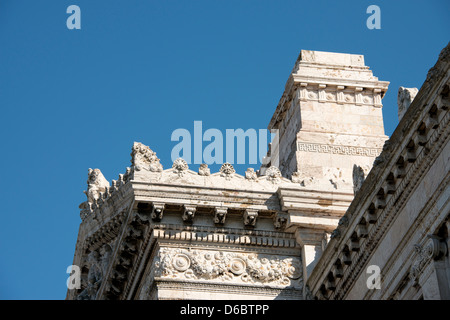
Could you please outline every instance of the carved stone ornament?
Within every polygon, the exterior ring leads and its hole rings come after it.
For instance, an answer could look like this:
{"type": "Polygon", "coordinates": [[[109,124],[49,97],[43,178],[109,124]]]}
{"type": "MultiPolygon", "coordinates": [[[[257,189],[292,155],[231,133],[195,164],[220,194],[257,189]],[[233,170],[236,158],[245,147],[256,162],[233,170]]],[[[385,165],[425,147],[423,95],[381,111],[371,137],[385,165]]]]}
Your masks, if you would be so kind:
{"type": "Polygon", "coordinates": [[[88,187],[86,192],[85,190],[84,192],[87,196],[88,200],[89,203],[93,203],[96,200],[100,198],[100,193],[104,193],[109,186],[110,185],[108,181],[107,181],[99,169],[89,169],[88,172],[88,178],[87,183],[88,187]]]}
{"type": "Polygon", "coordinates": [[[301,282],[302,270],[300,258],[296,257],[280,257],[275,255],[271,255],[250,253],[241,253],[205,250],[187,250],[176,248],[161,248],[157,256],[154,261],[153,271],[155,277],[175,279],[182,279],[189,281],[201,280],[225,282],[240,284],[272,285],[277,286],[299,286],[301,282]]]}
{"type": "Polygon", "coordinates": [[[228,180],[234,175],[235,171],[234,167],[229,163],[225,163],[221,166],[220,170],[221,176],[228,180]]]}
{"type": "Polygon", "coordinates": [[[398,105],[398,116],[399,120],[401,119],[411,104],[418,92],[418,88],[411,88],[399,87],[398,93],[398,97],[397,101],[398,105]]]}
{"type": "Polygon", "coordinates": [[[301,176],[299,172],[293,172],[291,178],[292,182],[295,183],[301,183],[302,181],[302,180],[301,176]]]}
{"type": "Polygon", "coordinates": [[[255,168],[248,168],[245,173],[245,178],[248,180],[255,180],[257,179],[257,175],[254,169],[255,168]]]}
{"type": "Polygon", "coordinates": [[[277,167],[273,166],[271,166],[266,170],[265,174],[272,183],[276,183],[280,181],[281,177],[282,177],[281,172],[277,167]]]}
{"type": "Polygon", "coordinates": [[[210,169],[209,169],[207,164],[200,164],[198,174],[202,176],[209,176],[210,174],[210,169]]]}
{"type": "Polygon", "coordinates": [[[179,178],[180,176],[181,178],[188,169],[188,165],[187,162],[183,159],[182,158],[178,158],[173,162],[173,166],[172,167],[175,173],[178,174],[179,178]]]}
{"type": "Polygon", "coordinates": [[[256,221],[258,216],[258,211],[254,210],[247,209],[244,213],[244,225],[246,226],[253,227],[256,225],[256,221]]]}
{"type": "Polygon", "coordinates": [[[194,206],[184,206],[184,211],[182,217],[183,221],[188,222],[192,222],[194,218],[196,210],[196,207],[194,206]]]}
{"type": "Polygon", "coordinates": [[[217,224],[224,224],[226,219],[227,212],[227,208],[215,208],[214,223],[217,224]]]}
{"type": "Polygon", "coordinates": [[[152,151],[149,147],[142,144],[138,142],[134,142],[131,155],[132,157],[131,162],[134,170],[138,171],[143,170],[147,170],[153,172],[160,172],[164,169],[160,163],[160,159],[156,157],[156,153],[152,151]]]}
{"type": "Polygon", "coordinates": [[[356,194],[360,189],[365,179],[365,174],[363,168],[358,165],[354,164],[353,167],[353,188],[355,196],[356,194]]]}
{"type": "Polygon", "coordinates": [[[92,212],[99,206],[98,201],[100,200],[101,204],[105,198],[109,195],[109,189],[110,185],[103,175],[99,169],[93,169],[89,168],[88,173],[87,186],[87,190],[83,192],[87,195],[87,201],[80,204],[79,207],[81,209],[80,214],[81,219],[83,220],[92,212]]]}
{"type": "Polygon", "coordinates": [[[274,219],[274,225],[276,229],[284,229],[286,226],[288,219],[288,214],[279,212],[275,214],[274,219]]]}
{"type": "Polygon", "coordinates": [[[151,218],[155,221],[161,221],[163,216],[164,206],[164,204],[160,203],[153,203],[152,213],[151,214],[151,218]]]}
{"type": "Polygon", "coordinates": [[[76,299],[80,300],[95,300],[97,295],[98,290],[102,282],[103,277],[111,260],[112,249],[109,244],[105,244],[98,250],[90,252],[87,257],[87,261],[86,265],[88,269],[87,279],[87,283],[85,287],[76,299]]]}

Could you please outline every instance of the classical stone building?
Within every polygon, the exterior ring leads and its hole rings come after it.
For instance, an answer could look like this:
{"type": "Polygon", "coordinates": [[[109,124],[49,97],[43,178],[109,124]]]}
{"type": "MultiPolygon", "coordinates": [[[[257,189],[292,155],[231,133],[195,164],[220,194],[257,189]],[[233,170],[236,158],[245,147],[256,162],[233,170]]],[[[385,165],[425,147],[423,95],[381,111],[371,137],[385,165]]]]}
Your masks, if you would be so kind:
{"type": "Polygon", "coordinates": [[[418,299],[450,299],[450,264],[448,251],[449,183],[449,46],[443,50],[420,90],[399,88],[399,125],[390,139],[383,132],[382,99],[388,88],[388,82],[379,80],[365,64],[363,55],[344,54],[302,50],[286,84],[284,92],[267,128],[279,131],[278,142],[271,145],[270,162],[259,170],[249,168],[243,176],[237,174],[231,164],[224,163],[219,172],[212,173],[206,165],[201,165],[198,172],[191,171],[184,159],[177,159],[169,169],[164,169],[154,151],[140,143],[134,143],[131,155],[131,166],[110,184],[98,169],[89,170],[86,202],[80,204],[81,220],[73,264],[81,267],[81,289],[68,289],[67,299],[418,299]]]}

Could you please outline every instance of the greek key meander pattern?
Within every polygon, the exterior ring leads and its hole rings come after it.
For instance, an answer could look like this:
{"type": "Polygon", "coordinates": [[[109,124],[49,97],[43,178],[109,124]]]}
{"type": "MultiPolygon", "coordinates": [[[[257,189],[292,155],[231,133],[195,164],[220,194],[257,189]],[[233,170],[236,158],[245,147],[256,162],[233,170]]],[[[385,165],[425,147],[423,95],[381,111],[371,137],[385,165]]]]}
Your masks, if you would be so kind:
{"type": "Polygon", "coordinates": [[[297,142],[297,150],[300,151],[326,153],[345,155],[352,155],[373,157],[377,157],[381,153],[382,149],[374,148],[357,147],[353,146],[333,145],[310,143],[297,142]]]}

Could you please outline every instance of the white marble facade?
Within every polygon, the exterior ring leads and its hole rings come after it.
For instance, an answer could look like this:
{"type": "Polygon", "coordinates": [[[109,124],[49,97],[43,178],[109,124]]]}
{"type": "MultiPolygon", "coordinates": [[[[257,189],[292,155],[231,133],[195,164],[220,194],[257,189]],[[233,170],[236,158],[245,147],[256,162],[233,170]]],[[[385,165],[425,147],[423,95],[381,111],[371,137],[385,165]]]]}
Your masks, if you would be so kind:
{"type": "Polygon", "coordinates": [[[231,164],[225,163],[218,172],[211,172],[205,163],[194,173],[183,159],[174,160],[172,168],[163,168],[155,152],[138,141],[132,146],[131,165],[118,179],[108,182],[98,169],[88,171],[87,201],[80,205],[81,222],[73,263],[82,269],[82,289],[68,290],[67,299],[330,299],[446,298],[442,280],[449,278],[444,227],[437,222],[448,220],[448,55],[444,54],[435,72],[430,75],[429,86],[420,90],[415,98],[406,89],[401,97],[402,123],[411,121],[415,124],[389,139],[384,133],[382,114],[382,99],[388,88],[388,82],[380,81],[365,64],[363,55],[345,54],[302,50],[289,78],[279,103],[267,128],[279,130],[279,144],[271,146],[272,162],[257,171],[250,167],[244,175],[237,174],[231,164]],[[393,284],[375,292],[366,289],[362,269],[369,261],[392,270],[400,270],[416,276],[412,288],[420,284],[421,289],[398,289],[404,279],[390,271],[384,273],[393,284]],[[430,267],[428,243],[424,239],[429,233],[433,249],[432,259],[442,259],[440,266],[430,267]],[[384,222],[389,233],[381,238],[371,227],[384,222]],[[408,189],[400,205],[391,203],[402,188],[408,189]],[[363,240],[375,235],[378,247],[368,247],[363,240]],[[394,260],[385,253],[401,246],[394,260]],[[402,185],[399,178],[413,179],[415,184],[402,185]],[[418,219],[412,228],[411,213],[413,209],[418,219]],[[415,176],[422,168],[430,168],[426,175],[415,176]],[[418,167],[427,151],[431,158],[418,167]]]}

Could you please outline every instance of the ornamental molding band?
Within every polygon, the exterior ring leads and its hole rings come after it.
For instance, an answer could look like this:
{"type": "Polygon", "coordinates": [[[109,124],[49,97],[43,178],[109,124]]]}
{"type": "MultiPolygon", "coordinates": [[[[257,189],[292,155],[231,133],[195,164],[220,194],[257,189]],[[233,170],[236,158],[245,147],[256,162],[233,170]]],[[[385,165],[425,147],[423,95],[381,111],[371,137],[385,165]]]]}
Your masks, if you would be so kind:
{"type": "Polygon", "coordinates": [[[296,97],[297,101],[316,101],[324,103],[329,102],[335,102],[339,104],[367,105],[375,107],[382,107],[381,99],[382,99],[381,88],[369,89],[365,89],[358,87],[350,88],[343,90],[347,86],[341,85],[330,85],[310,83],[310,84],[303,82],[297,87],[295,98],[296,97]]]}
{"type": "Polygon", "coordinates": [[[285,287],[293,287],[300,290],[302,287],[302,267],[300,257],[294,257],[254,253],[228,252],[226,251],[193,249],[189,250],[183,249],[162,247],[153,261],[152,270],[155,280],[161,279],[184,280],[192,281],[203,280],[228,284],[243,284],[256,286],[285,287]]]}
{"type": "Polygon", "coordinates": [[[187,225],[184,226],[159,224],[154,226],[154,228],[152,236],[156,239],[165,240],[186,241],[190,242],[190,247],[194,246],[194,242],[202,243],[205,247],[205,243],[211,243],[212,247],[220,245],[221,249],[226,245],[253,248],[272,248],[278,252],[291,249],[295,250],[300,249],[293,234],[279,231],[271,231],[255,230],[254,228],[244,229],[221,228],[187,225]]]}
{"type": "Polygon", "coordinates": [[[222,177],[225,177],[225,179],[230,180],[233,176],[235,174],[235,170],[233,166],[229,163],[227,163],[229,162],[225,163],[221,166],[220,171],[222,177]]]}
{"type": "Polygon", "coordinates": [[[297,142],[297,150],[300,151],[310,152],[325,153],[344,155],[375,157],[379,156],[382,150],[381,148],[372,148],[352,146],[338,145],[332,145],[313,143],[297,142]]]}

